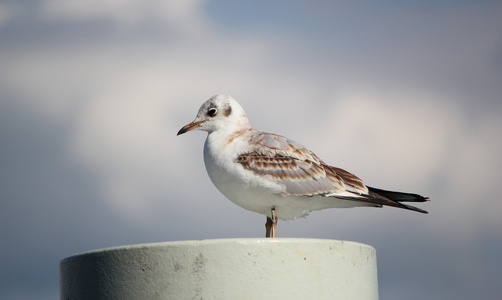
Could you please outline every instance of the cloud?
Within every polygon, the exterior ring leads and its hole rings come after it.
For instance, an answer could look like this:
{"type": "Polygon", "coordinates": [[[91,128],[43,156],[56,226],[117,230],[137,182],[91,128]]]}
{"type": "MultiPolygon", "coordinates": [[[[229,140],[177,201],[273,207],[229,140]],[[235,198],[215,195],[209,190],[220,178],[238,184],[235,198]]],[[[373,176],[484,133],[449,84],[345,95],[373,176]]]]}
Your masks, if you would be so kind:
{"type": "Polygon", "coordinates": [[[202,4],[206,1],[200,0],[176,1],[149,0],[145,1],[128,0],[122,1],[90,1],[80,0],[69,2],[62,2],[55,0],[44,0],[41,5],[41,11],[45,17],[51,20],[59,20],[67,22],[90,22],[100,20],[112,22],[117,25],[129,28],[152,22],[184,32],[192,32],[199,31],[204,29],[205,17],[201,12],[202,4]]]}
{"type": "MultiPolygon", "coordinates": [[[[118,39],[110,43],[78,44],[63,44],[57,47],[11,52],[4,59],[3,86],[20,100],[17,104],[56,123],[69,125],[67,135],[68,149],[78,164],[102,179],[101,194],[111,205],[130,217],[139,219],[152,212],[154,204],[146,205],[140,199],[152,199],[153,204],[173,187],[162,181],[174,182],[203,167],[192,162],[187,169],[171,158],[185,155],[181,138],[176,139],[172,133],[192,119],[200,103],[215,93],[228,92],[235,95],[252,114],[266,117],[250,119],[257,127],[291,136],[315,150],[324,160],[354,172],[368,181],[387,188],[400,188],[417,192],[433,185],[432,180],[438,176],[456,177],[448,173],[436,176],[451,164],[453,168],[469,157],[451,155],[452,144],[461,149],[475,145],[489,145],[492,141],[486,137],[464,136],[470,125],[460,109],[452,108],[454,94],[437,95],[432,92],[418,92],[405,77],[391,84],[392,76],[387,75],[381,88],[367,82],[382,82],[375,71],[358,80],[354,79],[356,75],[349,65],[332,66],[337,62],[327,62],[328,68],[322,68],[323,61],[311,56],[316,47],[296,45],[297,40],[285,38],[276,40],[267,35],[263,38],[252,34],[238,39],[214,28],[203,40],[191,41],[173,36],[165,41],[139,46],[135,38],[118,39]],[[305,80],[304,74],[290,71],[306,68],[318,82],[305,80]],[[327,78],[341,78],[334,88],[326,85],[327,78]],[[327,105],[332,109],[321,112],[325,122],[318,121],[318,111],[327,105]],[[291,135],[291,127],[299,116],[301,126],[291,135]],[[302,50],[292,54],[283,54],[288,47],[302,50]],[[273,121],[278,114],[286,121],[279,124],[273,121]],[[264,75],[263,68],[269,65],[275,66],[264,75]],[[399,87],[395,92],[388,89],[391,85],[399,87]],[[305,60],[311,61],[313,65],[305,67],[305,60]],[[298,107],[303,107],[303,114],[298,114],[298,107]],[[188,99],[199,99],[188,105],[188,99]],[[173,168],[183,173],[174,175],[173,168]],[[326,141],[326,135],[335,136],[326,141]],[[327,149],[337,149],[329,154],[327,149]]],[[[69,22],[77,13],[82,20],[90,21],[96,18],[107,18],[119,23],[136,2],[112,3],[117,9],[109,7],[94,8],[83,2],[76,6],[55,6],[55,2],[47,1],[45,5],[46,14],[69,22]]],[[[188,141],[193,148],[192,157],[200,156],[201,137],[188,141]]],[[[187,15],[192,17],[202,12],[194,1],[187,15]]],[[[459,197],[457,205],[469,205],[468,197],[459,197]]],[[[149,14],[140,10],[136,13],[146,20],[149,14]]],[[[170,18],[182,27],[184,21],[170,18]]],[[[480,157],[490,157],[490,153],[480,153],[480,157]]],[[[197,178],[197,186],[205,180],[197,178]]],[[[355,69],[363,66],[355,63],[355,69]]]]}
{"type": "MultiPolygon", "coordinates": [[[[136,38],[118,39],[106,44],[99,40],[90,44],[61,44],[56,47],[9,52],[3,59],[4,70],[1,74],[4,90],[20,100],[16,105],[40,114],[53,122],[69,122],[68,148],[83,165],[99,174],[110,184],[108,194],[117,198],[137,194],[128,203],[152,189],[147,182],[127,175],[140,171],[149,172],[152,177],[162,173],[159,169],[168,169],[168,155],[176,156],[183,152],[179,141],[165,135],[187,122],[177,111],[181,111],[192,118],[201,102],[215,93],[228,92],[237,96],[253,114],[265,114],[264,120],[250,120],[266,130],[277,114],[287,117],[298,113],[297,107],[303,107],[305,124],[293,136],[298,139],[320,126],[331,128],[337,133],[337,139],[351,146],[345,147],[336,146],[336,140],[330,140],[328,146],[337,147],[344,164],[355,152],[360,157],[371,157],[387,162],[383,173],[372,169],[369,175],[387,182],[397,180],[400,185],[426,181],[449,155],[451,141],[465,132],[466,123],[462,111],[449,107],[455,95],[438,96],[431,93],[416,94],[419,87],[409,86],[413,81],[405,77],[396,82],[388,83],[405,70],[386,69],[387,75],[379,79],[376,68],[357,81],[354,77],[361,75],[346,64],[335,67],[337,62],[326,62],[327,68],[323,68],[324,61],[312,55],[316,50],[314,46],[297,45],[298,41],[291,38],[273,39],[273,33],[262,38],[253,34],[237,38],[213,27],[208,36],[198,41],[175,37],[145,45],[138,45],[136,38]],[[334,110],[323,116],[329,120],[323,123],[316,120],[315,110],[328,105],[334,110]],[[412,168],[415,172],[395,180],[395,175],[412,168]],[[308,71],[314,80],[308,82],[299,70],[308,71]],[[201,99],[190,106],[178,99],[201,99]],[[334,87],[327,86],[328,78],[339,78],[334,87]],[[385,81],[381,88],[367,83],[385,81]],[[283,54],[289,48],[295,48],[297,52],[283,54]],[[394,92],[389,92],[389,86],[400,87],[394,92]],[[154,171],[149,170],[150,166],[163,166],[154,171]],[[368,129],[367,123],[379,125],[368,129]],[[116,190],[119,186],[128,188],[124,191],[116,190]],[[263,69],[270,65],[274,66],[263,73],[263,69]],[[369,142],[371,151],[365,149],[369,142]]],[[[84,0],[71,5],[46,0],[42,6],[45,15],[71,23],[78,19],[89,22],[98,18],[133,24],[147,20],[156,11],[155,20],[168,19],[182,27],[187,20],[171,16],[178,10],[191,21],[202,13],[201,2],[192,1],[182,7],[169,1],[170,10],[164,8],[164,4],[154,1],[145,8],[134,10],[139,4],[133,1],[111,2],[105,5],[92,5],[84,0]]],[[[311,135],[306,145],[323,151],[323,135],[311,135]]],[[[372,160],[361,159],[349,162],[357,170],[365,170],[372,160]]],[[[292,123],[273,124],[286,135],[292,123]]],[[[207,16],[200,18],[199,28],[208,26],[207,16]]],[[[427,60],[421,60],[407,67],[419,66],[427,60]]],[[[387,63],[392,52],[382,56],[387,63]]],[[[354,63],[355,70],[367,65],[354,63]]],[[[428,36],[430,27],[426,27],[424,36],[428,36]]],[[[368,55],[376,59],[378,53],[368,55]]],[[[415,74],[405,73],[413,79],[415,74]]],[[[334,165],[340,160],[335,156],[334,165]]],[[[489,143],[484,140],[476,143],[489,143]]]]}

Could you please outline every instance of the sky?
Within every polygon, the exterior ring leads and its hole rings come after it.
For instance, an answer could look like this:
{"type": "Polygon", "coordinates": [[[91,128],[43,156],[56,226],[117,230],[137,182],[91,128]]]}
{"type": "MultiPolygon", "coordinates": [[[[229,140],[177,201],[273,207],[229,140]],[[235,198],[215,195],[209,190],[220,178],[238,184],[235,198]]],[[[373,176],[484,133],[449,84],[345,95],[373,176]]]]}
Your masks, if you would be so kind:
{"type": "Polygon", "coordinates": [[[502,177],[502,25],[500,1],[285,1],[188,1],[138,0],[110,1],[84,0],[66,1],[46,0],[36,1],[0,0],[0,299],[55,299],[59,297],[59,261],[78,252],[115,246],[166,241],[264,236],[264,216],[240,208],[223,197],[211,183],[204,168],[202,153],[205,132],[196,132],[176,137],[177,130],[193,120],[201,104],[214,94],[229,94],[241,103],[255,129],[277,133],[304,144],[327,163],[347,170],[361,177],[369,186],[423,194],[432,200],[418,206],[429,211],[427,215],[391,208],[330,209],[311,213],[307,218],[279,222],[278,236],[348,240],[372,245],[377,251],[380,299],[498,299],[502,293],[499,274],[502,269],[502,203],[498,190],[502,177]]]}

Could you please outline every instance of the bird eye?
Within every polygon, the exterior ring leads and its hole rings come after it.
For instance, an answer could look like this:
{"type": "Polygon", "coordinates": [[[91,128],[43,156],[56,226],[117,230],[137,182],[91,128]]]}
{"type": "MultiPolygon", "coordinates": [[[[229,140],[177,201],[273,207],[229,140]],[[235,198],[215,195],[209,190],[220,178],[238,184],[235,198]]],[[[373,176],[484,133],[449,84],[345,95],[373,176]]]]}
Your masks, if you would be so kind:
{"type": "Polygon", "coordinates": [[[217,112],[217,109],[215,108],[211,108],[208,110],[208,114],[211,118],[212,117],[216,116],[217,112]]]}

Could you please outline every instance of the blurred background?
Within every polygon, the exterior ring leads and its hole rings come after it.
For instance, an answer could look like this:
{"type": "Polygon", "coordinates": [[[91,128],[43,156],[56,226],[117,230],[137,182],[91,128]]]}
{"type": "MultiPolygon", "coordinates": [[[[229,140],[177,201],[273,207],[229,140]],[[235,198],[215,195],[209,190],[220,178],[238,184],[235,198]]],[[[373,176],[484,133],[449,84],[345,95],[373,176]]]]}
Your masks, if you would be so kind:
{"type": "Polygon", "coordinates": [[[140,0],[108,1],[86,0],[63,1],[51,0],[32,1],[0,0],[0,299],[58,299],[58,261],[79,252],[113,246],[164,241],[264,236],[265,217],[240,208],[223,197],[209,181],[201,156],[206,133],[196,132],[176,137],[177,130],[194,118],[201,104],[214,94],[223,93],[233,96],[245,109],[252,125],[257,129],[282,134],[307,146],[326,162],[358,174],[369,186],[418,193],[431,197],[431,201],[418,206],[431,212],[426,215],[390,208],[334,209],[311,213],[307,218],[279,223],[278,236],[350,240],[374,245],[378,254],[380,299],[498,299],[502,293],[499,274],[502,269],[502,200],[498,192],[502,177],[502,1],[295,1],[188,1],[140,0]]]}

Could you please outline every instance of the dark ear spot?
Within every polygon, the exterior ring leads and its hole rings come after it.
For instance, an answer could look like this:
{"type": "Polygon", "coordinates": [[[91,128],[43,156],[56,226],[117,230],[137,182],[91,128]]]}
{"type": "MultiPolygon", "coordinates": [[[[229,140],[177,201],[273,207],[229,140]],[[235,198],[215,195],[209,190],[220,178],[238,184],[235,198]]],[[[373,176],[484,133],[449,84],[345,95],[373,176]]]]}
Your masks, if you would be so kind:
{"type": "Polygon", "coordinates": [[[232,110],[231,106],[227,106],[224,110],[224,116],[228,117],[232,112],[232,110]]]}

